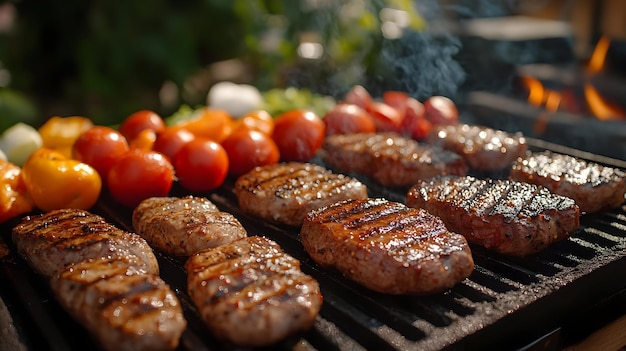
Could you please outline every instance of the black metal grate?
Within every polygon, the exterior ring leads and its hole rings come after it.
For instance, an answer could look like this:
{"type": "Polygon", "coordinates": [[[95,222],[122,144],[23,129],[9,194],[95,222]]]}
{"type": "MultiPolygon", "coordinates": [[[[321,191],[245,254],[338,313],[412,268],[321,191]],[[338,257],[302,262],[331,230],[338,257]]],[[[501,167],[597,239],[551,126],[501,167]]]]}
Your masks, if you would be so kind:
{"type": "MultiPolygon", "coordinates": [[[[446,293],[429,296],[393,296],[372,292],[344,278],[337,272],[320,268],[310,258],[301,245],[297,228],[269,224],[240,212],[230,184],[206,195],[223,210],[233,213],[248,230],[250,235],[264,235],[276,241],[289,253],[301,261],[303,270],[319,280],[324,298],[324,303],[318,319],[312,329],[268,349],[301,350],[410,350],[520,349],[532,344],[535,349],[557,349],[555,342],[532,343],[555,329],[566,334],[568,326],[578,334],[590,310],[615,301],[623,301],[626,294],[626,280],[622,278],[626,269],[626,205],[612,211],[582,217],[580,228],[570,239],[554,244],[539,254],[524,258],[504,257],[472,246],[476,268],[472,275],[446,293]]],[[[0,272],[1,295],[12,315],[19,334],[28,349],[80,350],[93,347],[93,343],[83,330],[53,300],[46,283],[32,273],[25,263],[16,257],[10,238],[11,223],[2,226],[2,236],[8,247],[8,253],[1,259],[0,272]]],[[[217,341],[205,327],[186,294],[186,278],[182,260],[158,254],[162,277],[178,292],[190,325],[181,342],[180,350],[230,350],[235,348],[217,341]]],[[[94,210],[122,228],[131,230],[130,210],[104,197],[94,210]]],[[[624,163],[530,139],[530,147],[566,153],[614,166],[626,168],[624,163]]],[[[403,202],[404,193],[399,190],[381,188],[369,182],[370,194],[403,202]]],[[[618,313],[625,313],[626,305],[622,303],[618,313]]]]}

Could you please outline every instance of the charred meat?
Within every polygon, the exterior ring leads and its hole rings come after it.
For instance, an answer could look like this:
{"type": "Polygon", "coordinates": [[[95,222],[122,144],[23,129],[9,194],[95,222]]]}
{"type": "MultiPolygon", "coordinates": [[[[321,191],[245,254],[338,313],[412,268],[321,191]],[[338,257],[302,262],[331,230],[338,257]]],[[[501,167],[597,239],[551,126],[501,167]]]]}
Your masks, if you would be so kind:
{"type": "Polygon", "coordinates": [[[568,238],[580,225],[580,211],[573,199],[551,193],[548,189],[531,184],[507,180],[478,179],[470,176],[460,177],[447,176],[421,181],[411,188],[407,195],[407,206],[424,209],[441,218],[448,228],[465,236],[469,242],[506,255],[523,256],[541,251],[553,242],[568,238]]]}
{"type": "Polygon", "coordinates": [[[166,283],[156,275],[146,273],[138,268],[132,258],[110,258],[100,257],[68,265],[51,279],[51,288],[59,303],[99,341],[105,350],[173,350],[178,346],[180,337],[187,326],[179,301],[174,293],[166,283]]]}
{"type": "Polygon", "coordinates": [[[185,197],[152,197],[141,202],[134,210],[132,216],[133,226],[139,235],[145,239],[153,248],[174,256],[189,256],[198,251],[218,246],[244,237],[248,234],[241,224],[232,214],[218,210],[217,206],[207,199],[202,197],[187,196],[185,197]]]}
{"type": "Polygon", "coordinates": [[[322,304],[322,298],[317,281],[300,271],[300,262],[282,251],[279,245],[268,239],[258,236],[251,236],[214,248],[204,250],[195,254],[188,259],[185,265],[188,277],[188,293],[203,318],[216,337],[224,339],[241,346],[267,346],[277,342],[292,334],[308,329],[314,322],[322,304]]]}
{"type": "Polygon", "coordinates": [[[434,146],[419,143],[415,140],[392,133],[359,133],[357,134],[337,134],[326,137],[320,155],[325,162],[332,167],[347,173],[352,172],[365,175],[384,186],[399,187],[408,187],[420,180],[439,175],[467,175],[468,167],[464,160],[456,153],[434,146]]]}
{"type": "Polygon", "coordinates": [[[309,211],[340,200],[349,199],[360,199],[368,197],[366,186],[357,180],[342,174],[335,173],[321,166],[308,163],[289,162],[259,167],[239,177],[235,183],[235,192],[240,207],[243,211],[268,220],[293,226],[300,226],[305,216],[309,211]]]}
{"type": "Polygon", "coordinates": [[[461,235],[448,231],[440,219],[423,210],[410,208],[403,204],[382,199],[370,199],[361,200],[348,200],[335,203],[311,212],[306,217],[301,230],[302,243],[309,254],[319,265],[326,267],[335,267],[347,277],[374,291],[391,294],[428,294],[440,292],[448,289],[470,275],[474,267],[473,259],[466,239],[461,235]]]}
{"type": "Polygon", "coordinates": [[[19,253],[37,273],[49,278],[67,265],[89,259],[101,257],[122,258],[135,255],[140,260],[132,260],[147,272],[158,274],[159,270],[157,261],[151,248],[146,241],[136,234],[122,230],[107,222],[101,217],[86,211],[71,209],[63,209],[48,212],[44,214],[25,217],[22,222],[16,225],[12,231],[12,239],[15,243],[19,253]]]}
{"type": "Polygon", "coordinates": [[[507,132],[486,127],[463,124],[437,126],[433,129],[427,139],[428,143],[439,146],[456,153],[463,157],[471,169],[483,171],[495,171],[508,168],[517,158],[525,154],[528,148],[525,139],[521,133],[512,134],[507,132]]]}
{"type": "Polygon", "coordinates": [[[586,161],[567,155],[547,151],[533,154],[518,158],[512,166],[509,177],[513,180],[526,182],[544,186],[554,193],[572,198],[580,208],[582,212],[591,213],[615,208],[624,203],[624,195],[626,191],[626,174],[621,170],[586,161]]]}

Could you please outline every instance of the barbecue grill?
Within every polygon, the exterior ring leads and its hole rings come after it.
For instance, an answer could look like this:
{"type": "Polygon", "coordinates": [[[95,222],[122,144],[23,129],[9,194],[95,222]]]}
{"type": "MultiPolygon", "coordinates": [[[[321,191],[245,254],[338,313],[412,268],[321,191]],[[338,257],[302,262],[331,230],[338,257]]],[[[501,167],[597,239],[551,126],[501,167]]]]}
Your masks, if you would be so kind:
{"type": "MultiPolygon", "coordinates": [[[[626,268],[626,205],[614,210],[582,217],[580,229],[570,239],[554,244],[541,253],[523,258],[506,257],[472,246],[476,267],[471,276],[446,292],[428,296],[391,296],[370,291],[346,279],[338,272],[322,268],[312,261],[301,245],[297,228],[271,224],[242,213],[238,208],[231,181],[212,193],[196,194],[206,196],[223,210],[233,213],[248,230],[249,235],[263,235],[275,240],[289,253],[301,261],[303,272],[314,276],[320,283],[325,302],[312,329],[274,345],[271,349],[298,350],[472,350],[476,349],[523,350],[555,350],[575,342],[604,323],[626,313],[626,281],[622,278],[626,268]]],[[[28,350],[81,350],[94,347],[94,342],[87,334],[55,301],[46,282],[38,276],[18,257],[10,238],[13,222],[2,224],[2,239],[7,246],[0,263],[0,296],[5,303],[15,326],[16,333],[28,350]]],[[[186,293],[186,276],[183,266],[185,260],[157,253],[163,277],[179,295],[189,325],[181,340],[180,350],[232,350],[233,346],[217,341],[204,325],[186,293]]],[[[625,169],[626,162],[580,151],[530,138],[528,142],[531,150],[550,150],[625,169]]],[[[93,210],[122,228],[131,230],[131,209],[122,207],[105,194],[93,210]]],[[[383,188],[363,177],[356,175],[369,186],[370,194],[404,202],[405,192],[401,189],[383,188]]],[[[182,189],[174,188],[174,195],[187,194],[182,189]]]]}

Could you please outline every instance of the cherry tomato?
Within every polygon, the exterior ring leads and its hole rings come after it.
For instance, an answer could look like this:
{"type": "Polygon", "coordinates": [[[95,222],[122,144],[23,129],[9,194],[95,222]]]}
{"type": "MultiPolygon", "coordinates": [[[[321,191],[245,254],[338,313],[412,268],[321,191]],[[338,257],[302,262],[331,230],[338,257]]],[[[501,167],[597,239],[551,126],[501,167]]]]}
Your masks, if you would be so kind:
{"type": "Polygon", "coordinates": [[[424,101],[425,112],[426,118],[434,125],[449,125],[458,123],[458,119],[459,115],[458,110],[454,102],[449,98],[442,96],[433,96],[424,101]]]}
{"type": "Polygon", "coordinates": [[[416,99],[409,97],[406,101],[404,119],[401,128],[403,134],[418,140],[423,140],[430,132],[432,128],[432,123],[425,118],[425,109],[423,104],[416,99]]]}
{"type": "Polygon", "coordinates": [[[195,135],[189,131],[185,129],[170,128],[166,128],[163,132],[159,133],[153,145],[152,149],[159,152],[163,153],[169,160],[173,160],[174,156],[180,149],[185,144],[195,138],[195,135]]]}
{"type": "Polygon", "coordinates": [[[229,163],[229,174],[235,177],[239,176],[251,170],[256,167],[271,164],[276,164],[279,160],[279,152],[278,147],[271,137],[258,131],[244,128],[234,132],[221,143],[228,155],[229,163]]]}
{"type": "Polygon", "coordinates": [[[372,117],[364,109],[357,105],[345,103],[337,103],[323,118],[325,125],[326,135],[356,133],[368,133],[375,132],[376,128],[372,117]]]}
{"type": "Polygon", "coordinates": [[[92,127],[84,132],[77,138],[72,147],[72,158],[88,164],[95,168],[105,183],[109,171],[115,162],[130,149],[127,139],[118,131],[109,127],[96,125],[92,127]]]}
{"type": "Polygon", "coordinates": [[[164,155],[155,151],[136,148],[128,151],[123,155],[114,163],[109,172],[107,178],[107,186],[110,193],[115,200],[124,205],[130,207],[134,207],[147,198],[157,196],[168,196],[174,181],[174,169],[172,165],[164,155]]]}
{"type": "Polygon", "coordinates": [[[271,136],[274,128],[274,120],[270,113],[264,110],[258,110],[247,113],[236,121],[234,128],[235,130],[241,128],[247,128],[252,130],[256,130],[265,134],[271,136]]]}
{"type": "Polygon", "coordinates": [[[368,111],[373,103],[373,99],[369,92],[361,85],[354,85],[351,89],[344,97],[343,101],[347,103],[355,104],[368,111]]]}
{"type": "Polygon", "coordinates": [[[275,118],[275,125],[272,137],[278,146],[281,159],[285,161],[299,161],[303,162],[311,159],[322,145],[325,135],[325,125],[322,119],[315,113],[309,110],[295,109],[283,113],[275,118]]]}
{"type": "Polygon", "coordinates": [[[125,119],[123,120],[118,129],[120,133],[126,137],[128,141],[132,141],[134,139],[143,131],[147,129],[152,130],[157,134],[165,129],[165,124],[160,115],[150,110],[140,110],[130,115],[125,119]]]}
{"type": "Polygon", "coordinates": [[[400,91],[384,91],[383,94],[383,102],[397,109],[402,110],[406,107],[406,102],[409,97],[408,93],[400,91]]]}
{"type": "Polygon", "coordinates": [[[370,114],[373,118],[374,122],[376,126],[376,130],[380,132],[398,132],[401,130],[401,126],[404,112],[392,107],[386,103],[380,102],[373,102],[370,109],[370,114]]]}
{"type": "Polygon", "coordinates": [[[228,155],[222,146],[218,143],[210,139],[201,137],[196,138],[185,144],[176,154],[173,160],[174,166],[179,183],[185,188],[192,191],[199,192],[210,191],[222,185],[228,173],[229,165],[228,155]]]}

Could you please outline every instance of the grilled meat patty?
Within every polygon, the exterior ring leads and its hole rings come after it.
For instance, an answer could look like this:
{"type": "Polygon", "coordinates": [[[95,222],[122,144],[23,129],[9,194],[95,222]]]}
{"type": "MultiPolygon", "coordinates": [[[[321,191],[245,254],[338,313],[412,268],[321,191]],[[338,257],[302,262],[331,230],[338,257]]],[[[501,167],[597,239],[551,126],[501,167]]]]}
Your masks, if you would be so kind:
{"type": "Polygon", "coordinates": [[[539,153],[529,154],[516,160],[511,168],[509,178],[513,180],[531,183],[543,186],[555,193],[572,198],[583,212],[591,213],[614,208],[624,203],[624,195],[626,191],[626,173],[621,170],[586,161],[567,155],[547,151],[539,153]]]}
{"type": "Polygon", "coordinates": [[[401,203],[372,198],[361,200],[349,200],[338,202],[311,212],[306,217],[300,232],[304,248],[315,261],[322,266],[336,268],[347,277],[370,289],[384,293],[395,294],[429,294],[444,291],[470,275],[474,267],[473,259],[466,239],[461,235],[448,231],[441,220],[425,211],[408,207],[401,203]]]}
{"type": "Polygon", "coordinates": [[[136,262],[147,272],[158,274],[159,270],[158,263],[151,248],[146,241],[136,234],[122,230],[107,222],[101,217],[83,210],[70,209],[52,210],[40,215],[27,216],[12,229],[12,239],[15,243],[19,254],[26,260],[35,271],[48,278],[67,265],[88,259],[101,257],[122,258],[129,256],[135,256],[139,258],[136,262]]]}
{"type": "Polygon", "coordinates": [[[152,247],[168,254],[178,256],[188,256],[203,249],[215,247],[244,237],[248,234],[241,224],[232,214],[218,210],[217,206],[207,199],[202,197],[187,196],[185,197],[152,197],[141,202],[134,210],[132,216],[133,226],[139,235],[145,239],[152,247]]]}
{"type": "Polygon", "coordinates": [[[126,350],[130,351],[143,350],[173,350],[178,346],[180,337],[187,326],[180,304],[175,294],[165,282],[156,275],[146,273],[137,267],[135,258],[115,258],[101,257],[70,264],[53,277],[50,282],[53,293],[60,304],[100,342],[105,350],[126,350]]]}
{"type": "Polygon", "coordinates": [[[468,167],[464,160],[456,153],[434,146],[419,143],[415,140],[392,133],[359,133],[355,134],[338,134],[325,137],[320,154],[325,163],[345,173],[352,172],[368,176],[383,186],[408,187],[414,184],[419,180],[439,175],[467,175],[468,167]]]}
{"type": "Polygon", "coordinates": [[[517,158],[524,155],[528,148],[526,141],[521,133],[511,134],[503,131],[485,127],[465,124],[456,124],[452,125],[435,126],[427,138],[428,143],[439,146],[456,153],[463,157],[471,169],[485,171],[494,171],[508,168],[517,158]]]}
{"type": "Polygon", "coordinates": [[[279,341],[294,333],[308,329],[313,323],[321,307],[322,298],[317,281],[300,270],[299,261],[282,251],[279,245],[268,239],[258,236],[251,236],[215,248],[203,250],[190,257],[185,265],[188,276],[188,293],[200,312],[204,320],[216,336],[242,346],[267,346],[279,341]]]}
{"type": "Polygon", "coordinates": [[[422,181],[413,186],[407,193],[407,206],[425,209],[434,215],[439,216],[450,230],[464,235],[470,243],[474,243],[503,254],[518,256],[523,256],[541,251],[553,242],[568,238],[579,226],[580,209],[572,199],[551,193],[548,189],[531,184],[507,180],[478,179],[468,176],[462,177],[446,176],[422,181]]]}
{"type": "Polygon", "coordinates": [[[338,201],[346,199],[366,198],[368,196],[366,186],[357,180],[342,174],[334,173],[327,169],[318,165],[308,163],[288,162],[258,167],[239,177],[235,183],[235,192],[240,207],[243,211],[268,220],[293,226],[301,226],[304,216],[311,210],[338,201]]]}

